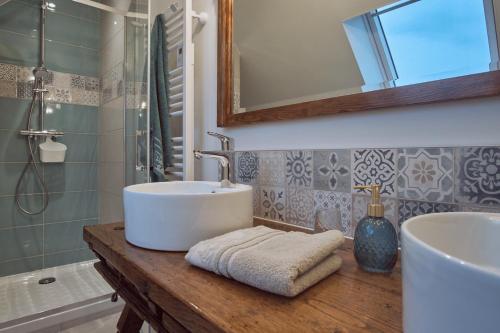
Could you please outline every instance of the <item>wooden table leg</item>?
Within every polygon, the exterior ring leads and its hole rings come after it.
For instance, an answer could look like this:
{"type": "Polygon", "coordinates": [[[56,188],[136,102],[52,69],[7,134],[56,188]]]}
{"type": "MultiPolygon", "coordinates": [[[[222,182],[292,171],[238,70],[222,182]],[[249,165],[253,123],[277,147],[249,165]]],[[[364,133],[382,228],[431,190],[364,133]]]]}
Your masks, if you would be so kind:
{"type": "Polygon", "coordinates": [[[132,308],[127,305],[125,305],[118,322],[117,327],[118,330],[117,333],[139,333],[144,321],[132,310],[132,308]]]}

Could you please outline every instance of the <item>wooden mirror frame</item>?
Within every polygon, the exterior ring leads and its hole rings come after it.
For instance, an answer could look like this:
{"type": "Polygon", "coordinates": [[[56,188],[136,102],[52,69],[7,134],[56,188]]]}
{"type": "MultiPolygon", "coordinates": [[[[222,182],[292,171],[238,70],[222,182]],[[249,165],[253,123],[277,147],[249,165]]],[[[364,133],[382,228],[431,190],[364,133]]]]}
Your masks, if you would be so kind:
{"type": "Polygon", "coordinates": [[[218,76],[217,127],[227,127],[264,122],[283,120],[288,120],[350,112],[366,111],[383,108],[457,100],[471,98],[491,96],[500,94],[500,70],[422,83],[324,99],[234,114],[232,109],[233,97],[232,41],[233,29],[233,0],[218,0],[218,76]]]}

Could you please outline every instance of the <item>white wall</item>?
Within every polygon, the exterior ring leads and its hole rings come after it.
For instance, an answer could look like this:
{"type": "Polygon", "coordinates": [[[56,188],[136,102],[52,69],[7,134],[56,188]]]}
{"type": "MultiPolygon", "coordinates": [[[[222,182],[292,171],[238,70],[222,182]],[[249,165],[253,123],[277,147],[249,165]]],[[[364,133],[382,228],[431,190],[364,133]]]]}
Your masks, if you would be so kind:
{"type": "MultiPolygon", "coordinates": [[[[196,37],[195,82],[196,97],[195,104],[197,134],[195,138],[196,147],[207,149],[219,149],[218,141],[213,138],[208,138],[205,133],[210,129],[234,137],[236,150],[308,149],[372,147],[444,146],[479,145],[500,145],[500,97],[476,99],[472,100],[387,109],[349,114],[261,124],[230,129],[218,129],[216,125],[217,79],[217,0],[193,0],[195,10],[208,12],[210,20],[196,37]]],[[[214,161],[201,161],[196,166],[197,179],[213,180],[217,178],[217,167],[214,161]]],[[[351,6],[351,1],[345,4],[351,6]]]]}

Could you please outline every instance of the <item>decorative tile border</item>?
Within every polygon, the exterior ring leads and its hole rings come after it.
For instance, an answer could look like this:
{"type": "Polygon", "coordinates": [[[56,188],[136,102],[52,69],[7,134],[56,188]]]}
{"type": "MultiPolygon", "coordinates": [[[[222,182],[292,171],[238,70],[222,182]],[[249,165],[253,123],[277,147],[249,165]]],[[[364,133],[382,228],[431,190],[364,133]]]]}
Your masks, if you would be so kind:
{"type": "MultiPolygon", "coordinates": [[[[82,76],[73,74],[50,71],[49,78],[45,81],[47,90],[49,90],[47,97],[47,103],[63,103],[92,106],[99,106],[100,83],[98,78],[82,76]]],[[[33,68],[0,63],[0,97],[5,97],[25,99],[31,99],[34,79],[33,74],[33,68]]]]}
{"type": "Polygon", "coordinates": [[[116,65],[110,70],[102,76],[102,97],[103,105],[119,97],[123,96],[126,90],[124,84],[124,78],[123,63],[121,62],[116,65]]]}
{"type": "Polygon", "coordinates": [[[147,103],[147,83],[143,82],[132,82],[126,81],[126,88],[125,92],[127,109],[137,109],[144,108],[144,103],[147,103]]]}
{"type": "Polygon", "coordinates": [[[353,190],[352,186],[370,184],[374,182],[382,185],[381,193],[386,215],[398,231],[402,223],[411,217],[427,213],[457,211],[500,212],[500,147],[421,148],[330,150],[256,151],[235,152],[235,181],[250,184],[255,188],[254,209],[257,216],[319,230],[339,229],[352,238],[358,221],[365,216],[370,198],[368,192],[353,190]]]}
{"type": "Polygon", "coordinates": [[[16,81],[16,78],[17,66],[10,64],[8,64],[0,63],[0,80],[3,81],[16,81]]]}
{"type": "Polygon", "coordinates": [[[16,85],[17,79],[17,69],[15,65],[7,64],[0,63],[0,96],[7,97],[16,98],[17,94],[17,89],[16,85]]]}
{"type": "Polygon", "coordinates": [[[0,97],[4,97],[15,98],[17,97],[17,90],[16,83],[17,82],[13,81],[0,80],[0,97]]]}

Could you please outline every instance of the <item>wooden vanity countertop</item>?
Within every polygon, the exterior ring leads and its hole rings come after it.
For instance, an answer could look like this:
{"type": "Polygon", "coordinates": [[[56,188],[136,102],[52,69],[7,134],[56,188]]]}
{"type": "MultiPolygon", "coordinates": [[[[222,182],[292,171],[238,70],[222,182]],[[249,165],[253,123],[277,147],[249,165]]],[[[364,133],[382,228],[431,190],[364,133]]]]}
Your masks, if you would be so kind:
{"type": "Polygon", "coordinates": [[[200,269],[190,265],[184,259],[185,253],[163,252],[141,249],[126,242],[122,223],[88,226],[84,228],[84,239],[101,260],[118,272],[138,290],[142,297],[183,326],[187,331],[200,332],[327,332],[335,333],[348,332],[402,332],[402,307],[401,274],[399,262],[391,275],[380,275],[367,273],[358,268],[352,253],[352,241],[348,241],[338,252],[344,261],[340,270],[295,298],[288,298],[274,295],[200,269]]]}

